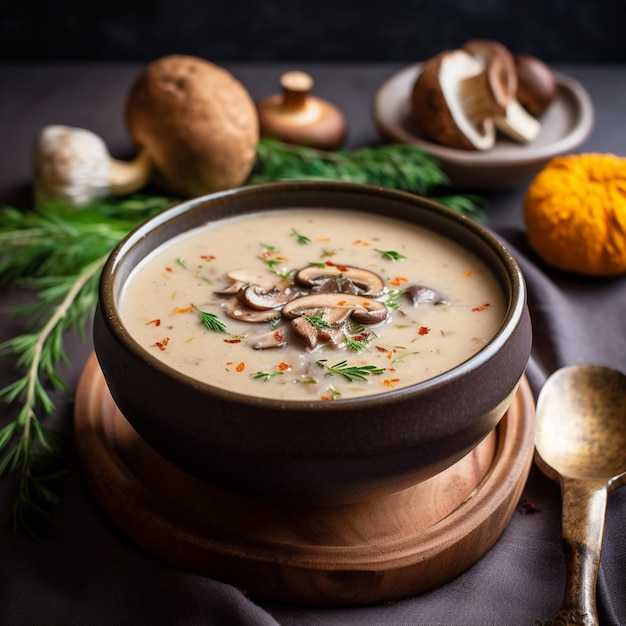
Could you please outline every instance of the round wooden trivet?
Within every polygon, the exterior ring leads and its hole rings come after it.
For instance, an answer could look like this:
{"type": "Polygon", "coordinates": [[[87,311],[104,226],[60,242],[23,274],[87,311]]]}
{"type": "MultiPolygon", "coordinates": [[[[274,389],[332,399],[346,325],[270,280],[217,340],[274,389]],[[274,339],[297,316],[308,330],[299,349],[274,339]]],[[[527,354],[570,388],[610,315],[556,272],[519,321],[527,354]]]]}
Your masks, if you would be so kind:
{"type": "Polygon", "coordinates": [[[77,389],[75,408],[75,431],[78,454],[89,485],[105,514],[137,545],[154,556],[178,568],[235,585],[257,599],[320,605],[361,605],[404,598],[443,584],[468,569],[494,545],[515,510],[532,462],[534,446],[534,400],[525,377],[500,425],[474,450],[445,472],[406,490],[364,502],[330,507],[297,507],[251,499],[211,487],[176,468],[147,445],[125,419],[112,400],[94,354],[86,364],[77,389]]]}

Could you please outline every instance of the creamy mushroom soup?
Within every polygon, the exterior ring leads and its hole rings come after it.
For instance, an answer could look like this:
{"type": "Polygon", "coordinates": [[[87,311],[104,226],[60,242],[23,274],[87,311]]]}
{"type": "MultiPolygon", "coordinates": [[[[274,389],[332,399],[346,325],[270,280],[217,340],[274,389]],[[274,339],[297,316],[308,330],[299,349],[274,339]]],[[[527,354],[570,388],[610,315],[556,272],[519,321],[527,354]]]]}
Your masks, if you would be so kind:
{"type": "Polygon", "coordinates": [[[131,335],[151,354],[190,377],[243,394],[273,398],[334,400],[381,393],[429,379],[458,365],[482,349],[496,333],[505,315],[505,298],[491,271],[475,256],[444,237],[405,222],[365,213],[306,209],[268,212],[213,222],[170,241],[153,252],[131,273],[120,302],[122,319],[131,335]]]}

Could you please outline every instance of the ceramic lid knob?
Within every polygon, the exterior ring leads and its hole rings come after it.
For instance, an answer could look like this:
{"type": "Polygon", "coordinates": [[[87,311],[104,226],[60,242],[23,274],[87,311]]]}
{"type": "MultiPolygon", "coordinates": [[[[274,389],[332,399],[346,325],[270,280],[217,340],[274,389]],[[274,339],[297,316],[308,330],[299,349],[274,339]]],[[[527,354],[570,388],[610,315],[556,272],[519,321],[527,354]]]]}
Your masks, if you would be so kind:
{"type": "Polygon", "coordinates": [[[340,147],[345,140],[347,127],[345,117],[339,109],[329,102],[310,94],[314,81],[309,74],[299,71],[291,71],[283,74],[280,79],[282,92],[267,97],[257,102],[257,106],[261,136],[281,140],[289,143],[330,150],[340,147]]]}

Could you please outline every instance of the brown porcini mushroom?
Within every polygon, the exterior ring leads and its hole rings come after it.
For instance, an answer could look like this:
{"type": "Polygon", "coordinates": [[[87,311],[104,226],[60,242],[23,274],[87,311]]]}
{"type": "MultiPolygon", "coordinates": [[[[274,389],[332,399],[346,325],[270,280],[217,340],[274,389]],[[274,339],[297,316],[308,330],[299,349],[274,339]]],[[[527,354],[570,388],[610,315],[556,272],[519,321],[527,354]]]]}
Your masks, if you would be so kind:
{"type": "Polygon", "coordinates": [[[557,89],[555,77],[550,68],[542,61],[536,57],[528,54],[514,54],[514,60],[518,80],[517,93],[517,99],[532,115],[539,116],[543,114],[553,101],[556,96],[557,89]]]}
{"type": "Polygon", "coordinates": [[[187,55],[169,55],[151,62],[139,76],[130,89],[126,104],[126,120],[129,131],[137,146],[146,151],[154,165],[154,183],[168,192],[186,196],[197,196],[234,187],[243,183],[249,174],[254,163],[259,136],[258,121],[255,105],[248,92],[237,79],[225,69],[198,57],[187,55]]]}
{"type": "Polygon", "coordinates": [[[151,170],[150,160],[145,152],[141,151],[135,159],[130,161],[123,161],[112,158],[103,139],[90,130],[62,125],[49,125],[42,128],[36,138],[33,150],[33,190],[36,203],[57,200],[64,201],[73,206],[78,207],[84,206],[96,199],[109,196],[124,195],[138,190],[145,186],[149,179],[151,170]]]}
{"type": "Polygon", "coordinates": [[[377,273],[365,269],[349,266],[335,265],[322,266],[316,265],[311,265],[303,268],[296,273],[295,278],[296,282],[316,292],[352,293],[356,295],[368,296],[374,298],[382,296],[385,292],[385,282],[377,273]]]}
{"type": "Polygon", "coordinates": [[[256,103],[261,136],[281,140],[288,143],[328,150],[336,149],[345,141],[347,126],[343,113],[335,106],[326,100],[314,96],[310,93],[313,87],[313,79],[309,74],[299,71],[291,71],[283,74],[280,79],[282,92],[263,98],[256,103]]]}
{"type": "Polygon", "coordinates": [[[486,65],[496,59],[500,59],[501,83],[505,86],[506,99],[504,105],[504,113],[494,115],[494,122],[497,129],[510,138],[521,143],[528,143],[537,137],[541,129],[541,125],[522,105],[517,97],[519,81],[514,57],[507,47],[498,41],[482,39],[474,39],[465,43],[463,49],[469,52],[486,65]]]}
{"type": "Polygon", "coordinates": [[[412,118],[419,131],[426,139],[451,148],[467,150],[489,150],[495,143],[495,126],[492,118],[503,111],[500,95],[506,87],[498,82],[502,76],[497,63],[489,67],[465,50],[444,51],[425,62],[413,86],[410,103],[412,118]]]}

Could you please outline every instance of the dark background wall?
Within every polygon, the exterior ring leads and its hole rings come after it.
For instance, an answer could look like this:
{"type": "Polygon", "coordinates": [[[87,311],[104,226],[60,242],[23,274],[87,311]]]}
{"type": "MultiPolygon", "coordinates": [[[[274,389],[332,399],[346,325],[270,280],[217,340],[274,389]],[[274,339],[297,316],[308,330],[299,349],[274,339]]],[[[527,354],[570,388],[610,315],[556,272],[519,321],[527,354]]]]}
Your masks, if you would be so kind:
{"type": "Polygon", "coordinates": [[[468,38],[483,37],[501,40],[512,50],[532,53],[549,62],[603,63],[626,62],[626,0],[364,0],[360,2],[276,0],[112,0],[96,2],[89,0],[0,0],[0,61],[65,61],[69,60],[108,61],[145,61],[173,52],[195,54],[214,61],[325,61],[338,62],[371,61],[415,61],[427,58],[444,49],[457,47],[468,38]]]}

